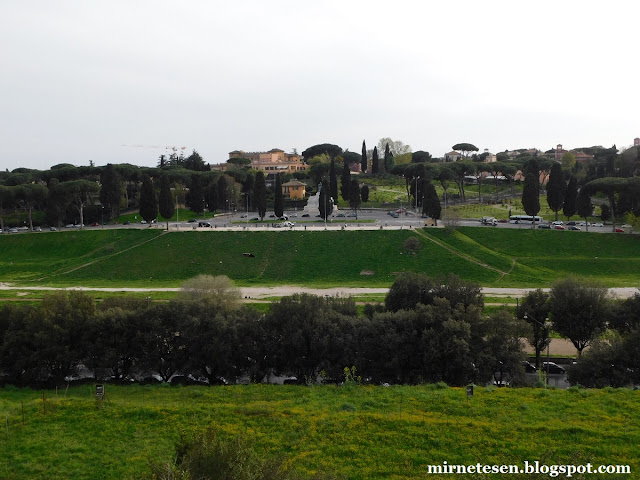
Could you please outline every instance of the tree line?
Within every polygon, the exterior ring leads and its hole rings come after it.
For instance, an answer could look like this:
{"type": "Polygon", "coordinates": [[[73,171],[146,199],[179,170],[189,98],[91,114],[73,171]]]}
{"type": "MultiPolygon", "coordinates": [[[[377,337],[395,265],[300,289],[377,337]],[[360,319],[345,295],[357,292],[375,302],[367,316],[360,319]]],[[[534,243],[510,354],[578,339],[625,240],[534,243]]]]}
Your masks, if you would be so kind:
{"type": "Polygon", "coordinates": [[[323,380],[337,382],[344,380],[344,369],[354,367],[365,382],[394,384],[443,381],[450,385],[509,381],[513,385],[526,384],[522,363],[525,358],[521,338],[528,338],[538,353],[546,347],[551,329],[570,339],[580,351],[593,342],[593,347],[579,359],[577,366],[570,370],[570,380],[587,386],[640,384],[637,349],[640,327],[640,295],[611,307],[600,288],[569,279],[556,284],[549,295],[537,291],[526,297],[516,315],[505,309],[486,314],[483,310],[483,299],[480,288],[453,275],[433,280],[423,274],[406,274],[395,281],[382,305],[367,305],[360,315],[353,299],[295,294],[273,303],[266,314],[241,304],[239,293],[225,277],[200,276],[186,283],[180,295],[170,302],[153,302],[137,298],[110,298],[97,304],[92,296],[76,291],[47,294],[39,305],[5,305],[0,313],[0,369],[3,383],[24,386],[58,386],[82,371],[97,380],[126,381],[156,378],[165,381],[202,381],[211,385],[245,379],[258,383],[271,374],[293,376],[301,384],[323,380]],[[608,338],[601,335],[608,328],[608,338]]]}

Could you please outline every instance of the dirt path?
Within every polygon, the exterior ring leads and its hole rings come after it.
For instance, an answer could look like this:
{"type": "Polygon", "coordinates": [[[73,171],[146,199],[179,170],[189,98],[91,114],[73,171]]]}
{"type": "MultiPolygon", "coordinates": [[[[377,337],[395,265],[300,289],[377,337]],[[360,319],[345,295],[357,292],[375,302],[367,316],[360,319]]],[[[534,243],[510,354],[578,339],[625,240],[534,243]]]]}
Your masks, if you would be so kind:
{"type": "MultiPolygon", "coordinates": [[[[241,287],[240,289],[243,297],[258,299],[268,297],[279,297],[292,295],[298,293],[306,293],[325,296],[352,296],[368,294],[386,294],[389,288],[357,287],[311,288],[286,285],[270,287],[241,287]]],[[[61,287],[37,286],[14,286],[10,284],[0,282],[0,290],[35,291],[77,290],[84,291],[109,292],[176,292],[182,290],[178,287],[152,288],[118,287],[89,287],[83,286],[61,287]]],[[[535,288],[505,288],[483,287],[482,291],[485,296],[499,297],[501,296],[522,297],[535,288]]],[[[609,288],[610,295],[621,299],[628,298],[640,292],[638,288],[633,287],[609,288]]],[[[549,291],[549,288],[541,290],[549,291]]]]}

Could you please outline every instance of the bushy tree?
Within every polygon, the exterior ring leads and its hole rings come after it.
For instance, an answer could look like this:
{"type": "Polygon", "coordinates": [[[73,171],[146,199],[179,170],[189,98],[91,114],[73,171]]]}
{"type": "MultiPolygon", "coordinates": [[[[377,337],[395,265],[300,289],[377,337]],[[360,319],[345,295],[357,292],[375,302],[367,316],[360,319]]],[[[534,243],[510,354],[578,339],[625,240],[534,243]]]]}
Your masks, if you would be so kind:
{"type": "Polygon", "coordinates": [[[523,299],[521,304],[517,312],[517,317],[526,321],[530,325],[531,329],[527,339],[531,346],[535,349],[536,363],[536,368],[540,368],[540,359],[541,353],[550,343],[550,323],[548,320],[550,310],[549,295],[541,289],[537,289],[527,293],[523,299]]]}
{"type": "Polygon", "coordinates": [[[555,283],[550,291],[550,313],[554,330],[572,342],[580,356],[584,348],[591,344],[596,335],[604,329],[608,302],[607,289],[595,282],[568,277],[555,283]]]}

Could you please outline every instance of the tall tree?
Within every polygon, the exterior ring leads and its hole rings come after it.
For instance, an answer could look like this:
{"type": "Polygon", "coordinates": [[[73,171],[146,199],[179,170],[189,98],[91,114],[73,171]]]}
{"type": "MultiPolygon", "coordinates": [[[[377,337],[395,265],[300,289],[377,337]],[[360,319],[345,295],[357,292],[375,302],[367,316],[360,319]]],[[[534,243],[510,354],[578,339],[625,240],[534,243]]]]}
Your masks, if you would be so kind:
{"type": "Polygon", "coordinates": [[[359,183],[357,179],[353,179],[351,182],[349,192],[349,203],[351,207],[354,211],[356,215],[356,221],[357,219],[357,211],[360,207],[361,203],[361,195],[359,183]]]}
{"type": "Polygon", "coordinates": [[[423,204],[423,213],[433,219],[437,226],[437,220],[441,218],[441,205],[437,193],[433,184],[429,180],[425,185],[423,204]]]}
{"type": "Polygon", "coordinates": [[[275,190],[274,195],[274,211],[275,215],[279,218],[283,216],[284,212],[284,202],[282,190],[281,174],[276,174],[275,190]]]}
{"type": "Polygon", "coordinates": [[[522,196],[522,201],[523,207],[527,215],[536,216],[540,210],[539,189],[538,174],[539,176],[538,164],[536,160],[531,160],[528,165],[525,171],[525,177],[522,196]]]}
{"type": "Polygon", "coordinates": [[[320,216],[324,221],[330,216],[333,211],[334,199],[331,198],[327,186],[328,183],[325,177],[324,182],[319,182],[319,210],[320,216]]]}
{"type": "Polygon", "coordinates": [[[256,176],[253,194],[254,201],[254,205],[257,210],[259,216],[262,221],[266,213],[266,184],[264,174],[262,171],[257,171],[256,176]]]}
{"type": "Polygon", "coordinates": [[[536,368],[540,368],[540,357],[541,353],[550,343],[550,325],[548,319],[550,309],[549,298],[549,294],[540,289],[528,292],[523,299],[521,305],[516,312],[518,318],[526,320],[531,325],[531,333],[529,336],[528,341],[535,350],[536,360],[536,368]]]}
{"type": "Polygon", "coordinates": [[[466,157],[467,157],[469,153],[475,151],[476,153],[479,149],[475,145],[468,143],[459,143],[452,146],[453,151],[454,150],[459,151],[466,157]]]}
{"type": "Polygon", "coordinates": [[[108,164],[103,171],[100,180],[101,185],[100,192],[100,201],[103,207],[108,207],[108,218],[113,219],[118,215],[120,202],[123,194],[123,184],[119,174],[113,164],[108,164]]]}
{"type": "Polygon", "coordinates": [[[364,139],[362,144],[361,163],[361,172],[366,174],[368,165],[367,157],[366,144],[364,139]]]}
{"type": "Polygon", "coordinates": [[[90,203],[92,203],[94,197],[98,192],[100,187],[97,183],[92,181],[82,179],[80,180],[72,180],[60,183],[58,187],[63,194],[72,205],[77,209],[79,216],[79,223],[82,227],[84,224],[84,208],[90,203]]]}
{"type": "Polygon", "coordinates": [[[212,213],[219,209],[219,199],[218,186],[218,182],[215,178],[211,179],[207,188],[206,197],[208,211],[212,213]]]}
{"type": "MultiPolygon", "coordinates": [[[[340,188],[342,199],[348,202],[350,198],[351,175],[349,167],[346,163],[343,164],[343,168],[341,176],[341,184],[340,188]]],[[[337,196],[333,198],[337,201],[337,196]]]]}
{"type": "MultiPolygon", "coordinates": [[[[329,176],[329,187],[330,195],[336,202],[338,198],[338,187],[337,176],[335,166],[335,159],[332,158],[330,163],[329,176]]],[[[343,161],[343,171],[346,165],[347,170],[349,169],[347,161],[343,161]]]]}
{"type": "Polygon", "coordinates": [[[28,183],[14,187],[17,191],[16,196],[17,204],[24,210],[27,215],[30,230],[33,231],[33,209],[40,204],[42,204],[47,200],[48,190],[45,185],[37,183],[28,183]]]}
{"type": "Polygon", "coordinates": [[[588,232],[588,224],[589,226],[588,218],[592,215],[593,211],[593,207],[590,196],[586,190],[583,188],[579,191],[576,202],[576,206],[577,214],[581,217],[585,219],[585,227],[588,232]]]}
{"type": "Polygon", "coordinates": [[[175,206],[171,192],[169,179],[167,174],[161,176],[161,181],[159,199],[159,212],[162,217],[166,219],[166,228],[168,232],[169,226],[169,221],[173,216],[175,212],[175,206]]]}
{"type": "Polygon", "coordinates": [[[387,142],[385,146],[384,161],[385,171],[390,173],[395,165],[393,153],[390,148],[388,143],[387,142]]]}
{"type": "Polygon", "coordinates": [[[563,209],[563,213],[568,219],[572,216],[576,214],[577,206],[577,194],[578,196],[577,181],[575,175],[572,175],[568,183],[566,191],[563,209]]]}
{"type": "Polygon", "coordinates": [[[151,179],[147,174],[143,178],[142,186],[140,192],[140,216],[146,221],[150,223],[151,221],[156,219],[158,214],[158,202],[155,190],[151,179]]]}
{"type": "Polygon", "coordinates": [[[555,213],[555,219],[558,220],[558,212],[563,208],[566,189],[566,186],[561,164],[556,162],[552,165],[547,186],[547,199],[549,206],[555,213]]]}
{"type": "Polygon", "coordinates": [[[198,214],[203,213],[205,205],[204,197],[204,193],[201,181],[201,177],[196,174],[192,174],[190,180],[189,191],[187,195],[186,202],[190,209],[194,212],[198,214]]]}
{"type": "Polygon", "coordinates": [[[377,147],[374,147],[372,157],[372,173],[375,174],[379,173],[379,165],[378,152],[377,147]]]}

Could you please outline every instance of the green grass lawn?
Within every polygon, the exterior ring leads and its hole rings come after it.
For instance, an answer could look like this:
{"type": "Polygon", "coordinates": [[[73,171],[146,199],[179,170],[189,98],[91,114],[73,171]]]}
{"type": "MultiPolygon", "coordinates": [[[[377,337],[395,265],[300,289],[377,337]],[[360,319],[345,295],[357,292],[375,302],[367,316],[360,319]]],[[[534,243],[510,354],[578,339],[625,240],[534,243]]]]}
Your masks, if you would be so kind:
{"type": "MultiPolygon", "coordinates": [[[[345,479],[401,479],[434,478],[426,475],[428,464],[523,464],[524,460],[546,464],[630,464],[632,475],[623,478],[637,478],[640,467],[640,392],[622,389],[584,390],[505,389],[477,388],[468,401],[464,389],[433,385],[392,387],[354,386],[323,386],[303,387],[258,385],[222,387],[106,386],[108,400],[98,404],[92,395],[93,385],[46,392],[46,415],[43,409],[42,391],[0,389],[0,479],[133,479],[148,471],[148,460],[171,462],[180,432],[215,425],[224,436],[243,435],[256,441],[256,448],[265,455],[285,455],[300,471],[330,471],[345,479]],[[24,426],[20,406],[24,404],[24,426]]],[[[548,476],[518,475],[509,478],[544,478],[548,476]]],[[[490,478],[480,476],[454,478],[490,478]]]]}
{"type": "Polygon", "coordinates": [[[260,231],[234,232],[210,231],[165,232],[159,229],[70,231],[0,237],[0,281],[14,283],[22,286],[177,287],[185,280],[200,274],[227,275],[241,286],[288,284],[321,287],[337,286],[390,286],[398,275],[407,271],[423,272],[433,277],[452,273],[485,286],[507,287],[512,286],[550,286],[556,279],[571,274],[600,279],[607,286],[638,286],[640,282],[640,237],[634,235],[596,234],[518,229],[501,229],[462,227],[451,233],[443,229],[360,231],[260,231]],[[416,255],[407,254],[403,242],[410,236],[418,237],[422,247],[416,255]],[[245,252],[253,253],[256,257],[244,257],[245,252]]]}

